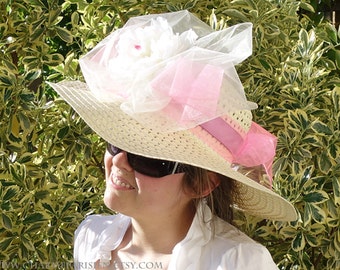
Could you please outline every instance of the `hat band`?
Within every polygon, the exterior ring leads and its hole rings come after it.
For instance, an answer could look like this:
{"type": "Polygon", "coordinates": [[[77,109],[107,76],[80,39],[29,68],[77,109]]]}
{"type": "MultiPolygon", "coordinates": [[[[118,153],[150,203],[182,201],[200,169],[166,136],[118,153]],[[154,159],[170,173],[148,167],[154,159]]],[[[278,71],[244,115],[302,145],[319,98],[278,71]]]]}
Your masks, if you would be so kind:
{"type": "Polygon", "coordinates": [[[253,121],[248,132],[244,137],[225,119],[221,117],[219,117],[200,125],[200,128],[212,136],[215,140],[211,140],[208,136],[202,136],[202,133],[197,130],[193,132],[216,151],[220,153],[225,159],[231,163],[237,164],[249,168],[253,168],[258,166],[262,166],[269,179],[270,185],[272,181],[272,166],[275,155],[276,146],[277,142],[277,138],[273,135],[254,122],[253,121]],[[226,152],[223,148],[227,148],[228,151],[226,152]]]}
{"type": "Polygon", "coordinates": [[[225,120],[220,117],[213,119],[205,123],[201,124],[201,127],[208,132],[214,137],[221,143],[230,150],[230,152],[234,155],[237,153],[241,146],[243,142],[243,139],[239,133],[227,123],[226,122],[225,120]]]}

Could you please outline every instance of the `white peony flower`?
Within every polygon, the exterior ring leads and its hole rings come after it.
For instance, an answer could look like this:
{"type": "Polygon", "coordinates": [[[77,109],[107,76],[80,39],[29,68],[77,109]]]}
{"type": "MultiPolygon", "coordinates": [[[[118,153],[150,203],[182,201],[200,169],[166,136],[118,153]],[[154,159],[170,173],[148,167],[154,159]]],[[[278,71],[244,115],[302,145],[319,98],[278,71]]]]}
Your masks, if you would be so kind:
{"type": "MultiPolygon", "coordinates": [[[[149,80],[144,75],[149,72],[150,80],[154,74],[148,70],[148,72],[145,71],[146,68],[155,68],[157,64],[162,64],[163,61],[168,59],[193,46],[198,36],[193,30],[189,30],[182,33],[183,34],[174,33],[171,27],[164,18],[159,17],[156,19],[152,20],[150,25],[143,28],[137,28],[125,31],[121,34],[116,42],[115,51],[116,49],[116,56],[108,61],[108,63],[111,75],[117,80],[126,82],[128,81],[136,83],[136,80],[139,74],[142,80],[146,82],[149,80]]],[[[162,68],[157,66],[157,69],[162,68]]]]}

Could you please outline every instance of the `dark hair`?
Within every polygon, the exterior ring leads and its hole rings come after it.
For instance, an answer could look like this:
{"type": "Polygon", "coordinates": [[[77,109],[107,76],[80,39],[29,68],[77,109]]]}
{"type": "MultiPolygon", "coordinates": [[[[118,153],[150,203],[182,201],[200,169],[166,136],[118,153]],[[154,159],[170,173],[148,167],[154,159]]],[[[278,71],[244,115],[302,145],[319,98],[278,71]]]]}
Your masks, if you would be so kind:
{"type": "Polygon", "coordinates": [[[233,212],[232,205],[234,204],[237,193],[236,184],[235,180],[220,174],[213,172],[208,171],[204,169],[192,166],[188,166],[185,171],[184,180],[184,188],[193,190],[198,196],[194,201],[196,207],[202,199],[205,199],[213,214],[230,223],[232,223],[233,217],[233,212]],[[203,191],[210,187],[211,183],[209,178],[213,175],[218,177],[220,184],[215,188],[211,187],[212,191],[206,196],[202,198],[203,191]]]}

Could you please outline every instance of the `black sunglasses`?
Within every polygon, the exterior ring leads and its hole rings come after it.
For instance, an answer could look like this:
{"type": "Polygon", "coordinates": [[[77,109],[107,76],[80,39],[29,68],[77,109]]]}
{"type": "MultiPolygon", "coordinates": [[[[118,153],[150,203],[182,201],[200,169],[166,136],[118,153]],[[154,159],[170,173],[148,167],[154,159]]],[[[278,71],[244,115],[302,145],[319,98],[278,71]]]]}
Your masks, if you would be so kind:
{"type": "MultiPolygon", "coordinates": [[[[127,152],[126,151],[128,161],[131,167],[136,171],[142,174],[149,176],[158,178],[163,177],[167,175],[184,172],[185,165],[176,162],[164,160],[149,158],[142,156],[137,155],[127,152]]],[[[114,156],[123,151],[125,151],[111,144],[107,144],[107,151],[113,156],[114,156]]]]}

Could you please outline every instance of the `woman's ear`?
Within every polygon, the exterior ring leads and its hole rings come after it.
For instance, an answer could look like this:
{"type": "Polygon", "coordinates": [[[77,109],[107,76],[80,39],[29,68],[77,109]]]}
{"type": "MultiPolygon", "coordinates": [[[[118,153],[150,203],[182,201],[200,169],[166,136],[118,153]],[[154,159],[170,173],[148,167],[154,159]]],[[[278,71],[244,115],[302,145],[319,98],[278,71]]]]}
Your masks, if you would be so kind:
{"type": "Polygon", "coordinates": [[[220,179],[216,173],[214,172],[209,171],[207,172],[208,174],[209,180],[208,184],[205,188],[200,195],[202,196],[200,197],[205,197],[209,195],[214,189],[220,185],[220,179]]]}

